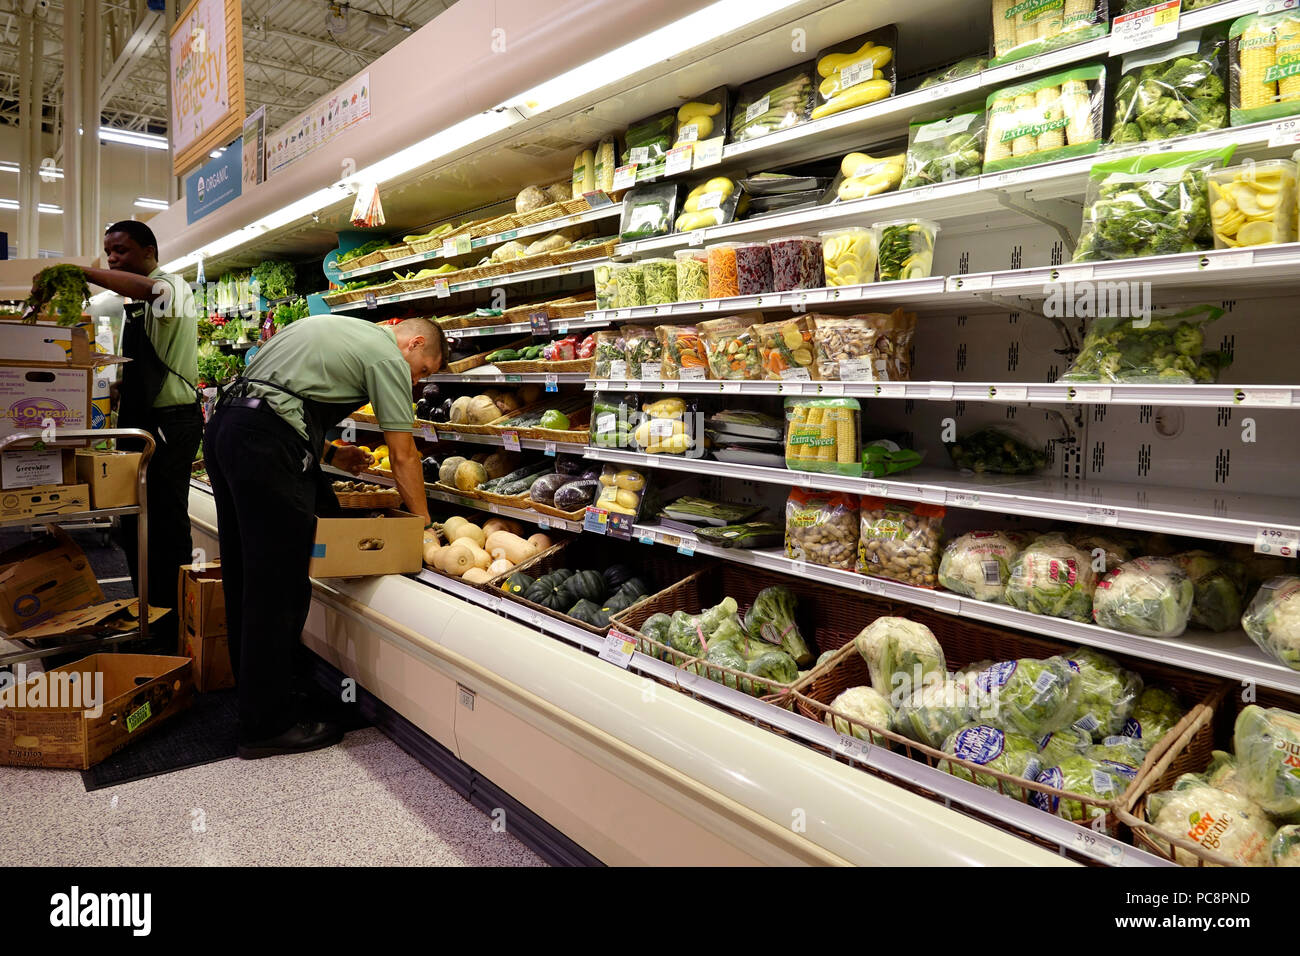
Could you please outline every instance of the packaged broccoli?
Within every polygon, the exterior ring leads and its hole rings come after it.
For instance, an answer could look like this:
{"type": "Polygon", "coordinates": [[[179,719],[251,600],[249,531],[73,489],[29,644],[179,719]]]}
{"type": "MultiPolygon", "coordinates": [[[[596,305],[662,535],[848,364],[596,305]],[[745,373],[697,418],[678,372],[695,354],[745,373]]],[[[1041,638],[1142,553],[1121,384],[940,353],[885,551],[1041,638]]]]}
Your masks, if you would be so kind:
{"type": "MultiPolygon", "coordinates": [[[[960,759],[1012,777],[1035,782],[1043,767],[1033,739],[1021,734],[1009,732],[987,723],[970,724],[958,730],[945,740],[942,750],[960,759]]],[[[1001,792],[1014,799],[1023,800],[1026,792],[1021,788],[985,773],[973,772],[966,767],[949,761],[940,761],[940,769],[958,777],[1001,792]]]]}
{"type": "Polygon", "coordinates": [[[1280,708],[1264,708],[1251,704],[1242,710],[1235,723],[1233,740],[1239,779],[1249,797],[1267,812],[1275,816],[1295,819],[1300,812],[1300,715],[1280,708]]]}
{"type": "Polygon", "coordinates": [[[1300,10],[1293,9],[1270,15],[1252,14],[1238,19],[1231,24],[1228,32],[1231,73],[1230,94],[1230,124],[1236,126],[1272,120],[1300,113],[1300,10]]]}
{"type": "Polygon", "coordinates": [[[906,189],[979,175],[982,170],[986,128],[984,108],[981,104],[975,107],[959,109],[945,116],[933,119],[915,119],[910,123],[905,175],[900,188],[906,189]]]}
{"type": "Polygon", "coordinates": [[[1025,2],[1021,0],[992,0],[993,39],[990,66],[996,66],[1023,59],[1106,35],[1109,29],[1108,0],[1048,0],[1044,2],[1025,2]]]}
{"type": "Polygon", "coordinates": [[[1213,248],[1206,173],[1229,163],[1235,147],[1231,145],[1219,149],[1188,152],[1150,153],[1123,159],[1099,161],[1092,166],[1086,195],[1082,231],[1073,262],[1101,261],[1191,252],[1213,248]]]}
{"type": "Polygon", "coordinates": [[[1034,79],[997,91],[986,98],[987,123],[983,173],[990,173],[1095,153],[1101,148],[1103,124],[1105,69],[1100,63],[1034,79]]]}
{"type": "Polygon", "coordinates": [[[1286,576],[1269,579],[1260,588],[1242,616],[1241,625],[1251,639],[1263,650],[1293,670],[1300,670],[1300,577],[1286,576]]]}
{"type": "Polygon", "coordinates": [[[1200,550],[1173,555],[1173,559],[1189,578],[1193,587],[1193,602],[1190,620],[1192,625],[1216,632],[1232,630],[1239,626],[1243,608],[1246,582],[1246,571],[1239,563],[1200,550]]]}
{"type": "Polygon", "coordinates": [[[1061,533],[1053,533],[1039,537],[1016,557],[1006,589],[1007,603],[1022,610],[1087,623],[1092,622],[1092,602],[1097,576],[1092,566],[1091,556],[1069,544],[1061,533]]]}
{"type": "Polygon", "coordinates": [[[975,678],[974,687],[979,696],[981,718],[998,726],[1039,740],[1046,734],[1067,726],[1078,707],[1081,689],[1079,674],[1065,657],[1055,656],[1044,660],[1028,658],[997,663],[982,672],[975,678]]]}
{"type": "MultiPolygon", "coordinates": [[[[1175,783],[1173,789],[1152,794],[1147,801],[1147,817],[1158,831],[1170,837],[1190,841],[1239,865],[1263,866],[1269,863],[1269,847],[1276,830],[1263,811],[1247,798],[1215,788],[1195,774],[1183,774],[1175,783]]],[[[1200,859],[1191,852],[1174,847],[1156,837],[1156,843],[1182,866],[1197,866],[1200,859]]]]}
{"type": "Polygon", "coordinates": [[[1195,590],[1190,579],[1177,563],[1167,558],[1143,557],[1129,561],[1107,574],[1097,585],[1093,599],[1093,619],[1099,626],[1149,637],[1175,637],[1183,633],[1190,615],[1195,590]]]}
{"type": "Polygon", "coordinates": [[[893,727],[894,731],[910,739],[935,749],[941,748],[945,740],[959,728],[973,720],[977,716],[968,682],[949,679],[929,683],[902,699],[895,710],[893,727]]]}
{"type": "Polygon", "coordinates": [[[1222,33],[1194,31],[1182,35],[1173,43],[1128,54],[1122,61],[1123,76],[1116,88],[1111,144],[1118,146],[1165,139],[1223,128],[1227,123],[1228,110],[1223,68],[1223,58],[1226,41],[1222,33]]]}
{"type": "Polygon", "coordinates": [[[1040,471],[1046,466],[1046,457],[1041,446],[1035,447],[1026,436],[1005,427],[985,427],[945,445],[954,464],[959,469],[980,474],[1032,474],[1040,471]]]}
{"type": "Polygon", "coordinates": [[[1069,655],[1068,660],[1078,673],[1080,686],[1078,703],[1069,720],[1069,725],[1076,730],[1091,735],[1094,742],[1120,735],[1132,713],[1143,687],[1142,678],[1136,673],[1123,668],[1111,658],[1089,648],[1078,648],[1069,655]]]}
{"type": "Polygon", "coordinates": [[[944,550],[938,573],[939,583],[949,591],[979,600],[1003,603],[1005,588],[1010,576],[1010,568],[1021,547],[1003,532],[978,531],[968,533],[950,541],[944,550]]]}
{"type": "Polygon", "coordinates": [[[1276,867],[1300,867],[1300,825],[1292,824],[1279,828],[1270,844],[1270,857],[1272,865],[1276,867]]]}
{"type": "Polygon", "coordinates": [[[917,90],[924,89],[972,76],[988,68],[988,58],[983,56],[976,56],[963,59],[939,73],[927,77],[918,85],[917,90]]]}
{"type": "MultiPolygon", "coordinates": [[[[1066,792],[1095,797],[1100,801],[1113,801],[1122,796],[1136,776],[1136,768],[1095,760],[1085,755],[1071,755],[1056,766],[1048,768],[1039,774],[1037,782],[1066,792]]],[[[1106,807],[1062,798],[1054,794],[1035,792],[1031,797],[1031,802],[1040,809],[1078,823],[1086,823],[1107,814],[1106,807]]]]}
{"type": "Polygon", "coordinates": [[[853,724],[841,717],[827,713],[823,720],[838,733],[866,740],[872,739],[867,727],[883,730],[891,729],[895,713],[887,699],[873,688],[865,686],[847,688],[834,698],[829,706],[832,711],[842,713],[853,719],[853,724]]]}
{"type": "Polygon", "coordinates": [[[1216,381],[1220,370],[1231,362],[1225,353],[1205,350],[1205,326],[1223,315],[1223,309],[1203,304],[1172,314],[1156,314],[1140,321],[1131,318],[1109,317],[1095,320],[1085,335],[1079,355],[1060,380],[1067,382],[1104,382],[1127,383],[1208,384],[1216,381]]]}
{"type": "Polygon", "coordinates": [[[1138,699],[1130,717],[1125,723],[1122,733],[1126,737],[1138,739],[1148,750],[1152,748],[1183,719],[1187,711],[1183,705],[1176,690],[1157,686],[1144,688],[1138,699]]]}
{"type": "Polygon", "coordinates": [[[873,687],[892,701],[901,701],[926,684],[943,681],[946,675],[946,665],[943,650],[932,632],[923,624],[898,617],[884,616],[878,618],[856,636],[855,647],[868,666],[873,687]]]}

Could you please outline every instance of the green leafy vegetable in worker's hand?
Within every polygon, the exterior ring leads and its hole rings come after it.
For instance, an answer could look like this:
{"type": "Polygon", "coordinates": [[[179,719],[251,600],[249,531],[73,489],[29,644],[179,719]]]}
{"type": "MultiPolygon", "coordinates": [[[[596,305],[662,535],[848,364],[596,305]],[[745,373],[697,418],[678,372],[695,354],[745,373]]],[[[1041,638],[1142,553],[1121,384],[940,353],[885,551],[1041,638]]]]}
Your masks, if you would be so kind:
{"type": "Polygon", "coordinates": [[[81,319],[83,304],[91,296],[84,273],[80,267],[69,265],[56,265],[40,270],[34,279],[32,292],[24,303],[24,314],[30,309],[34,313],[30,321],[34,321],[42,314],[51,314],[57,317],[58,325],[69,326],[77,324],[81,319]]]}

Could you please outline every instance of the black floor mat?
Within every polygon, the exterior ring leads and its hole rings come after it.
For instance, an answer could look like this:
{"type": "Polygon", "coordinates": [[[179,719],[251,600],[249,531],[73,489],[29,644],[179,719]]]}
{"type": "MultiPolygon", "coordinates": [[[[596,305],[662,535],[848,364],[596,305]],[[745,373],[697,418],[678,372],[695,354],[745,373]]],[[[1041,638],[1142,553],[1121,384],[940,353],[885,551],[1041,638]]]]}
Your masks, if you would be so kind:
{"type": "Polygon", "coordinates": [[[146,737],[88,770],[82,772],[82,779],[87,792],[208,763],[236,757],[238,718],[236,691],[229,689],[195,695],[191,706],[146,737]]]}

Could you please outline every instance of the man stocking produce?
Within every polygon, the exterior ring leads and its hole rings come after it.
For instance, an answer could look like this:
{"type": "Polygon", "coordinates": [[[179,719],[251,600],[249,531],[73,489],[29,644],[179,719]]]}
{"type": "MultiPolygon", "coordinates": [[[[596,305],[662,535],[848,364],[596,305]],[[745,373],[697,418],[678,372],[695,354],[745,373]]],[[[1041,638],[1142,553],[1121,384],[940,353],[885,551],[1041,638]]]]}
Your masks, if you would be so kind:
{"type": "Polygon", "coordinates": [[[278,332],[220,398],[205,436],[205,456],[217,510],[231,661],[239,693],[239,756],[248,759],[319,749],[336,743],[343,735],[338,722],[296,711],[292,690],[292,658],[309,610],[311,587],[308,575],[318,509],[337,506],[320,460],[356,475],[371,462],[369,455],[357,447],[326,445],[325,432],[367,402],[372,406],[390,452],[391,469],[408,511],[429,521],[420,457],[413,438],[412,384],[443,367],[441,330],[425,318],[408,319],[393,327],[344,316],[322,315],[297,322],[278,332]]]}

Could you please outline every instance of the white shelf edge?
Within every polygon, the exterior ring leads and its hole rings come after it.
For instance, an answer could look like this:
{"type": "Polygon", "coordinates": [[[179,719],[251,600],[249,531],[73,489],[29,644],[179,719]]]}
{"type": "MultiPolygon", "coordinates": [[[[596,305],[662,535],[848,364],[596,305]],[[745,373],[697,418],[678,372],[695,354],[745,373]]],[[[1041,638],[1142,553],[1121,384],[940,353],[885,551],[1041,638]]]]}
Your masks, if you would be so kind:
{"type": "MultiPolygon", "coordinates": [[[[467,337],[523,333],[533,331],[529,322],[498,325],[452,329],[445,330],[445,335],[452,339],[467,337]]],[[[587,317],[579,319],[556,320],[548,334],[563,335],[572,330],[600,328],[608,326],[611,320],[607,318],[599,317],[599,313],[588,313],[587,317]]]]}
{"type": "MultiPolygon", "coordinates": [[[[437,439],[428,439],[423,432],[427,426],[422,426],[414,432],[414,437],[438,443],[447,443],[462,442],[487,445],[504,446],[504,436],[489,434],[465,434],[436,432],[436,422],[431,429],[437,433],[437,439]]],[[[520,438],[520,447],[532,450],[546,450],[548,445],[554,445],[558,453],[579,454],[587,447],[585,443],[556,442],[536,439],[520,438]]],[[[361,431],[382,433],[383,429],[376,424],[361,422],[353,422],[354,427],[361,431]]]]}
{"type": "Polygon", "coordinates": [[[450,383],[454,384],[501,383],[511,384],[534,383],[543,383],[553,377],[557,384],[574,384],[588,381],[588,374],[579,372],[559,373],[520,373],[510,374],[500,373],[478,374],[471,371],[464,373],[438,373],[421,379],[420,383],[450,383]]]}

